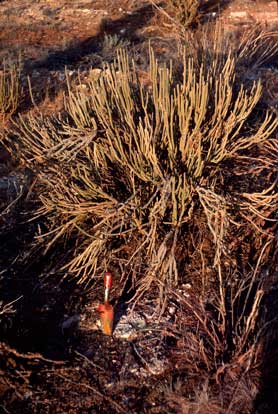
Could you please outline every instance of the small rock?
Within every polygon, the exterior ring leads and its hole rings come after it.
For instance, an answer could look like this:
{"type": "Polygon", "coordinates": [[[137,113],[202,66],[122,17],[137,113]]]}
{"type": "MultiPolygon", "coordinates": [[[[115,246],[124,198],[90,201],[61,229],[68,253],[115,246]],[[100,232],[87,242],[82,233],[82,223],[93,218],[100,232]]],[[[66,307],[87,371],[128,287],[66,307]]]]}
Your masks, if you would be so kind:
{"type": "Polygon", "coordinates": [[[168,309],[168,311],[170,315],[174,315],[176,312],[176,310],[175,306],[170,306],[168,309]]]}
{"type": "Polygon", "coordinates": [[[121,317],[114,331],[113,336],[120,339],[133,340],[137,337],[140,332],[140,330],[144,329],[146,326],[146,322],[144,318],[142,316],[135,312],[131,312],[129,315],[125,315],[121,317]]]}
{"type": "Polygon", "coordinates": [[[61,327],[63,334],[65,330],[74,329],[77,327],[80,321],[80,315],[73,315],[73,316],[66,318],[63,322],[61,326],[61,327]]]}
{"type": "Polygon", "coordinates": [[[234,12],[230,12],[230,18],[246,18],[247,16],[247,12],[245,11],[232,11],[234,12]]]}
{"type": "Polygon", "coordinates": [[[166,361],[161,360],[154,358],[153,357],[149,364],[149,370],[151,371],[152,375],[159,375],[163,374],[166,368],[166,361]]]}
{"type": "Polygon", "coordinates": [[[102,72],[102,69],[96,68],[95,69],[91,69],[89,73],[90,77],[94,79],[98,79],[100,76],[102,72]]]}
{"type": "Polygon", "coordinates": [[[60,81],[64,81],[65,79],[65,74],[63,73],[59,73],[58,76],[58,80],[60,81]]]}

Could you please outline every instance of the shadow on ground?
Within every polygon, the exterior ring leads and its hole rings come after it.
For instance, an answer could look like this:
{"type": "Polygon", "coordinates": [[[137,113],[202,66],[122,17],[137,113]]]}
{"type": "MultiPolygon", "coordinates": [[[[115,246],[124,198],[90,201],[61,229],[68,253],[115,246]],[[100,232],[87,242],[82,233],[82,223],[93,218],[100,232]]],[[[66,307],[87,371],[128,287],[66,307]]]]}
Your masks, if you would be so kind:
{"type": "MultiPolygon", "coordinates": [[[[116,35],[134,45],[144,41],[144,36],[138,33],[148,22],[154,14],[155,10],[151,4],[137,9],[131,14],[115,20],[103,19],[101,25],[97,34],[79,42],[73,41],[70,46],[53,52],[50,50],[48,56],[42,60],[34,61],[25,61],[23,67],[23,76],[27,75],[32,76],[32,72],[36,70],[43,74],[43,83],[32,81],[33,95],[36,95],[35,102],[38,106],[45,100],[46,96],[52,100],[54,100],[61,90],[65,88],[63,82],[55,83],[54,81],[49,87],[49,79],[47,83],[48,72],[53,71],[64,72],[65,68],[78,69],[83,60],[88,56],[92,57],[91,62],[86,66],[94,67],[94,54],[100,53],[105,35],[116,35]]],[[[20,111],[27,111],[34,106],[28,92],[25,95],[20,111]]]]}

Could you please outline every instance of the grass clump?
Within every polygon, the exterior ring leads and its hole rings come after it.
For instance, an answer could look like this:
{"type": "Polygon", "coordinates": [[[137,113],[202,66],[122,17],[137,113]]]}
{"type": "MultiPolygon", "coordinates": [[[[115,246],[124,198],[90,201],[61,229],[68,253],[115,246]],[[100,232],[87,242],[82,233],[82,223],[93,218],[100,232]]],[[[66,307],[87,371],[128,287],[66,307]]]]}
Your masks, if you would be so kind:
{"type": "Polygon", "coordinates": [[[202,22],[208,19],[213,19],[214,17],[220,10],[223,2],[220,0],[166,0],[163,6],[153,0],[149,0],[155,8],[170,21],[172,22],[177,31],[181,36],[185,36],[190,29],[195,29],[201,26],[202,22]]]}
{"type": "Polygon", "coordinates": [[[116,51],[120,49],[126,48],[130,46],[130,42],[126,39],[121,38],[121,37],[116,34],[114,35],[105,35],[102,44],[101,52],[105,59],[112,57],[114,58],[116,54],[116,51]]]}
{"type": "Polygon", "coordinates": [[[167,5],[169,8],[174,10],[175,14],[174,18],[185,28],[186,28],[197,22],[197,21],[199,14],[201,2],[198,0],[167,0],[167,5]]]}
{"type": "Polygon", "coordinates": [[[2,123],[9,119],[16,111],[18,107],[20,98],[20,63],[14,64],[3,62],[2,67],[0,71],[0,122],[2,123]]]}

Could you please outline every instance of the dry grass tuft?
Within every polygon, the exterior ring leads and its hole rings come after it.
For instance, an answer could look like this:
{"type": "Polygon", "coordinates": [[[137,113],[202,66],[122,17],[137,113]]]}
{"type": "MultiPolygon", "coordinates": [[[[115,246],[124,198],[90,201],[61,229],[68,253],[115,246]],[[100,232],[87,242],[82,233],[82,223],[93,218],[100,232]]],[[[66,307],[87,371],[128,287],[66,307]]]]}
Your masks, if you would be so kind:
{"type": "Polygon", "coordinates": [[[101,53],[104,59],[106,60],[110,60],[110,59],[115,57],[116,55],[116,51],[120,49],[127,48],[131,45],[130,44],[129,40],[122,38],[116,34],[112,35],[105,35],[103,41],[101,49],[101,53]]]}
{"type": "Polygon", "coordinates": [[[20,74],[20,61],[16,64],[11,64],[7,62],[3,62],[2,67],[0,71],[0,122],[5,123],[16,111],[18,107],[20,98],[20,80],[19,82],[20,74]]]}
{"type": "Polygon", "coordinates": [[[190,26],[194,23],[196,23],[199,16],[200,4],[201,2],[198,0],[167,0],[166,4],[167,4],[168,9],[173,10],[174,15],[174,19],[175,19],[181,24],[183,28],[186,28],[190,26]]]}
{"type": "Polygon", "coordinates": [[[205,381],[199,390],[195,390],[195,396],[191,398],[187,398],[184,396],[180,395],[178,391],[166,392],[166,400],[178,411],[174,411],[183,414],[223,414],[221,400],[217,399],[210,395],[210,391],[208,381],[205,381]]]}

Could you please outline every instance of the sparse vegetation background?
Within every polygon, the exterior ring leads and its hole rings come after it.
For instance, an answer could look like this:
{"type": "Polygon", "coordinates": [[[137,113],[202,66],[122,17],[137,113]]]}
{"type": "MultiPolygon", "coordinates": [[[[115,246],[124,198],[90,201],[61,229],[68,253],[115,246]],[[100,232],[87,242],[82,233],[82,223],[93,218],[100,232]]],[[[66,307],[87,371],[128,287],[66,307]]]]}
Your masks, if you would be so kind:
{"type": "Polygon", "coordinates": [[[10,63],[5,61],[2,63],[2,67],[0,71],[0,120],[1,124],[8,120],[16,111],[19,105],[20,97],[20,87],[19,83],[20,73],[20,58],[19,61],[15,63],[10,63]]]}
{"type": "MultiPolygon", "coordinates": [[[[277,114],[266,104],[264,79],[252,77],[248,70],[260,73],[277,53],[276,35],[255,28],[233,43],[229,34],[211,23],[210,32],[198,26],[200,9],[204,1],[168,1],[166,9],[160,4],[154,9],[169,22],[175,18],[182,27],[173,58],[161,57],[152,41],[144,45],[144,67],[130,41],[106,33],[94,61],[104,61],[96,68],[64,69],[60,111],[45,114],[37,104],[30,78],[24,84],[34,108],[19,111],[20,72],[15,66],[5,67],[0,75],[0,112],[2,124],[1,141],[15,168],[29,177],[23,184],[18,178],[0,183],[6,195],[0,217],[5,227],[1,236],[3,240],[18,229],[25,232],[21,239],[22,246],[9,265],[1,270],[1,282],[4,287],[13,272],[33,273],[36,281],[32,296],[43,282],[78,288],[76,303],[71,307],[76,311],[89,291],[98,299],[104,271],[112,271],[115,276],[114,301],[137,310],[152,308],[152,325],[167,354],[167,369],[163,376],[155,374],[151,364],[140,352],[151,348],[151,342],[130,342],[136,357],[152,374],[143,380],[148,388],[155,377],[156,389],[149,394],[146,401],[164,401],[166,411],[154,411],[145,404],[143,412],[216,413],[251,413],[260,387],[258,374],[264,350],[263,345],[273,324],[266,311],[276,267],[278,194],[277,189],[277,114]],[[171,323],[165,324],[165,316],[173,307],[171,323]]],[[[126,378],[115,369],[115,380],[110,391],[103,367],[77,347],[76,353],[95,373],[102,376],[98,383],[86,376],[85,390],[96,393],[95,405],[101,400],[101,413],[112,407],[113,412],[137,412],[137,407],[126,408],[120,396],[124,391],[126,378]]],[[[9,357],[31,360],[33,364],[58,364],[54,382],[59,390],[67,383],[77,387],[79,381],[71,379],[76,366],[53,360],[36,353],[25,355],[4,343],[0,352],[9,357]]],[[[18,304],[23,303],[21,297],[0,302],[0,319],[3,333],[9,331],[18,304]]],[[[24,400],[30,381],[29,366],[22,369],[26,389],[19,399],[24,400]]],[[[59,335],[74,337],[66,323],[60,321],[59,335]]],[[[9,374],[5,387],[15,389],[18,379],[15,374],[9,374]]],[[[93,341],[102,341],[101,333],[93,333],[93,341]]],[[[38,381],[51,371],[45,366],[38,381]]],[[[0,370],[10,372],[9,362],[0,370]]],[[[30,398],[28,409],[36,407],[30,398]]],[[[107,340],[103,346],[114,348],[107,340]]]]}

